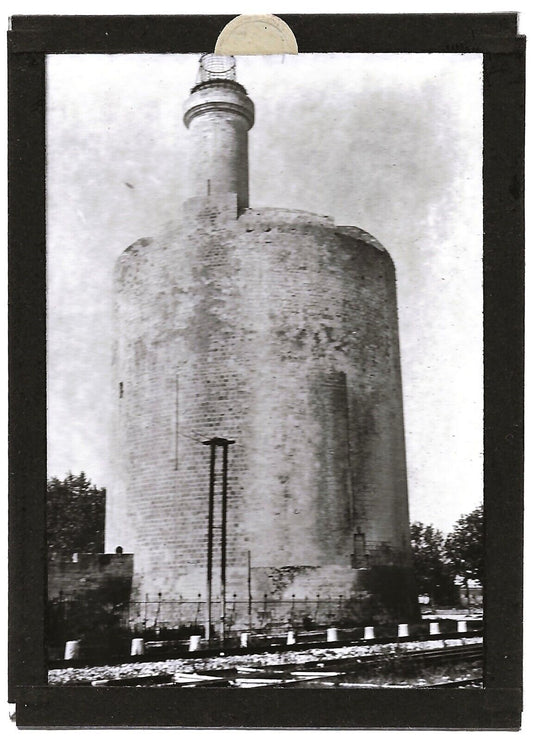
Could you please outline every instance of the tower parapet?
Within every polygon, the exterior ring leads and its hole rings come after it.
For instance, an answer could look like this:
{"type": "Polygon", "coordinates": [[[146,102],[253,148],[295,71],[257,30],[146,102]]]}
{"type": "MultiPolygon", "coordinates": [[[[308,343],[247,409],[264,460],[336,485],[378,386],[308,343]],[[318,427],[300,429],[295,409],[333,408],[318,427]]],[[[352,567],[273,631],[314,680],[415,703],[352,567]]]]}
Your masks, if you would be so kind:
{"type": "Polygon", "coordinates": [[[248,166],[248,131],[254,124],[254,106],[244,87],[235,80],[235,61],[233,57],[222,57],[210,54],[202,56],[196,85],[192,88],[190,96],[185,103],[183,120],[190,132],[189,138],[190,144],[188,182],[189,197],[205,197],[214,198],[231,193],[236,194],[238,213],[249,207],[248,166]]]}

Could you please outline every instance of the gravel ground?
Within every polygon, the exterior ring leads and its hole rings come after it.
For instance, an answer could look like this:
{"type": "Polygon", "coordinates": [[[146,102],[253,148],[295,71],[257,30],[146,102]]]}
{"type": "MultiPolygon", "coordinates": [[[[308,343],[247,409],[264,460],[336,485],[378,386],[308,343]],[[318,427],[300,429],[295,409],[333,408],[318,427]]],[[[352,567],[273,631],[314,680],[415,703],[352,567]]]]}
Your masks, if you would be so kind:
{"type": "MultiPolygon", "coordinates": [[[[75,684],[86,684],[98,679],[116,679],[152,676],[165,673],[172,674],[179,672],[201,672],[205,670],[224,669],[242,665],[258,667],[269,665],[292,663],[302,663],[315,660],[341,659],[374,654],[390,654],[399,651],[435,648],[442,648],[443,641],[435,641],[394,643],[366,646],[349,646],[333,648],[319,648],[297,651],[288,650],[281,653],[265,653],[234,656],[230,655],[205,658],[184,658],[136,663],[126,663],[114,666],[107,665],[77,668],[52,669],[48,673],[48,680],[50,685],[75,684]]],[[[482,643],[482,637],[446,640],[446,646],[482,643]]]]}

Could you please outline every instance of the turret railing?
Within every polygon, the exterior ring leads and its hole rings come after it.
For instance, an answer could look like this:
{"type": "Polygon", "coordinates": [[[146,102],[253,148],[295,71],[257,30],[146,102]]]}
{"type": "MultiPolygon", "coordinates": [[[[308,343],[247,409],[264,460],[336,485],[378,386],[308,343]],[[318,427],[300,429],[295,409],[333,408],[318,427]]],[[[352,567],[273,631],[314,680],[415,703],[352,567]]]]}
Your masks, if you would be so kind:
{"type": "Polygon", "coordinates": [[[212,54],[204,54],[200,59],[199,69],[196,81],[197,85],[201,83],[216,80],[229,80],[236,81],[236,65],[235,58],[231,56],[223,56],[212,54]]]}

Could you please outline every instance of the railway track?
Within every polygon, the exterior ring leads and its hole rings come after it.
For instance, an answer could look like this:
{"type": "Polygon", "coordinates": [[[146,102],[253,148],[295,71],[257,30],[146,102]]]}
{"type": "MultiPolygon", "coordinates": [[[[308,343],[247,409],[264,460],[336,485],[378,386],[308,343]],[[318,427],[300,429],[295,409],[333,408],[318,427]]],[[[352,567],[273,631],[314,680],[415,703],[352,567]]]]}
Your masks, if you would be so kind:
{"type": "MultiPolygon", "coordinates": [[[[183,671],[172,674],[165,674],[109,680],[94,680],[91,684],[95,686],[142,686],[148,684],[154,686],[202,687],[209,686],[247,688],[261,687],[326,686],[349,683],[351,677],[355,683],[356,678],[371,670],[375,671],[400,672],[408,666],[426,667],[450,663],[476,661],[483,657],[483,645],[478,643],[457,646],[394,652],[390,654],[374,654],[355,657],[314,660],[302,663],[291,663],[263,665],[245,664],[223,669],[204,669],[200,672],[192,671],[183,671]]],[[[475,683],[479,683],[479,679],[443,683],[426,686],[445,687],[460,687],[475,683]]]]}
{"type": "Polygon", "coordinates": [[[440,688],[459,688],[471,686],[477,686],[482,687],[482,678],[472,678],[470,679],[464,679],[444,682],[438,683],[431,685],[431,687],[440,688]]]}

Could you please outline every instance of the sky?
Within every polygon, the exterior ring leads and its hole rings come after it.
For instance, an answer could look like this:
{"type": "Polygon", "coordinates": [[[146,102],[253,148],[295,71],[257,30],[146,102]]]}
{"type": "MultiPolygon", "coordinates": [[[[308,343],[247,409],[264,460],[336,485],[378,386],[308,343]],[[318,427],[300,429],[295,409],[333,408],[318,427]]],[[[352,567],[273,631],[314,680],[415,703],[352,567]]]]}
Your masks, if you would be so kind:
{"type": "MultiPolygon", "coordinates": [[[[371,233],[387,248],[396,264],[410,510],[411,520],[421,520],[448,533],[459,516],[472,510],[482,501],[482,56],[473,54],[301,54],[293,57],[237,57],[237,77],[255,103],[256,121],[249,134],[250,206],[299,209],[332,216],[337,224],[355,225],[371,233]]],[[[186,190],[187,130],[182,122],[182,105],[196,79],[199,55],[52,55],[47,57],[47,203],[48,471],[52,477],[83,470],[97,486],[108,486],[111,479],[110,416],[115,393],[111,383],[111,279],[114,262],[126,247],[140,237],[150,236],[162,223],[177,218],[186,190]]]]}

